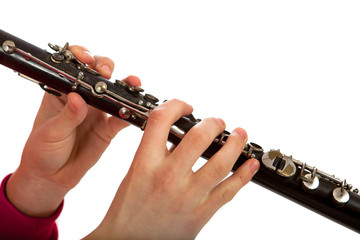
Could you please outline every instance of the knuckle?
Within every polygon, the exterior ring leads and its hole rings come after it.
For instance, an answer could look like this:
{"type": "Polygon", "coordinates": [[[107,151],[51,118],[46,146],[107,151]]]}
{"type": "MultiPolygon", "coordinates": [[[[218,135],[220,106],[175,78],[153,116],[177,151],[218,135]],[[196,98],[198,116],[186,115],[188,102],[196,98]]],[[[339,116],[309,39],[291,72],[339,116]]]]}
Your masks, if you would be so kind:
{"type": "Polygon", "coordinates": [[[217,118],[213,118],[214,117],[210,118],[205,118],[202,122],[202,123],[207,130],[215,135],[217,135],[225,129],[225,123],[221,120],[217,118]]]}
{"type": "Polygon", "coordinates": [[[232,189],[224,189],[221,193],[220,198],[223,203],[227,203],[231,201],[234,197],[236,195],[236,191],[235,191],[232,189]]]}
{"type": "Polygon", "coordinates": [[[106,64],[110,66],[111,67],[115,66],[114,65],[114,61],[108,57],[100,55],[95,55],[94,57],[96,61],[97,65],[101,65],[106,64]]]}
{"type": "Polygon", "coordinates": [[[109,64],[112,66],[116,65],[115,64],[113,60],[111,58],[105,57],[105,59],[108,63],[109,64]]]}
{"type": "Polygon", "coordinates": [[[175,99],[170,100],[165,103],[164,105],[170,106],[171,109],[185,109],[191,107],[191,106],[184,101],[180,100],[175,98],[175,99]]]}
{"type": "Polygon", "coordinates": [[[152,110],[149,117],[149,121],[160,122],[168,122],[173,120],[174,116],[178,114],[179,111],[187,106],[187,104],[183,101],[176,99],[172,99],[161,105],[152,110]]]}
{"type": "Polygon", "coordinates": [[[212,136],[210,135],[209,131],[206,131],[206,129],[198,127],[197,127],[192,131],[191,131],[189,135],[191,140],[193,144],[198,145],[200,145],[207,144],[213,140],[212,136]]]}
{"type": "Polygon", "coordinates": [[[166,119],[167,115],[168,115],[167,112],[166,108],[163,107],[163,106],[159,106],[155,108],[150,114],[148,121],[158,122],[163,120],[166,119]]]}
{"type": "Polygon", "coordinates": [[[238,176],[238,180],[237,178],[238,184],[237,182],[238,189],[240,189],[245,185],[246,185],[248,181],[245,181],[243,176],[242,175],[238,176]]]}
{"type": "Polygon", "coordinates": [[[175,106],[180,108],[181,106],[181,108],[192,107],[184,101],[176,98],[175,98],[173,99],[172,99],[164,103],[164,105],[171,105],[172,107],[176,107],[175,106]]]}
{"type": "Polygon", "coordinates": [[[212,142],[220,132],[224,130],[224,126],[222,124],[218,119],[214,118],[205,118],[207,119],[203,119],[200,123],[196,125],[190,130],[189,134],[193,140],[194,144],[207,144],[212,142]]]}
{"type": "Polygon", "coordinates": [[[68,47],[68,51],[69,49],[73,54],[74,52],[74,54],[78,52],[79,51],[86,51],[84,50],[85,48],[85,47],[78,45],[72,45],[68,47]]]}
{"type": "Polygon", "coordinates": [[[213,168],[213,173],[217,179],[222,179],[226,177],[227,174],[228,176],[229,171],[227,167],[227,166],[223,165],[225,164],[220,163],[218,164],[216,164],[213,168]]]}

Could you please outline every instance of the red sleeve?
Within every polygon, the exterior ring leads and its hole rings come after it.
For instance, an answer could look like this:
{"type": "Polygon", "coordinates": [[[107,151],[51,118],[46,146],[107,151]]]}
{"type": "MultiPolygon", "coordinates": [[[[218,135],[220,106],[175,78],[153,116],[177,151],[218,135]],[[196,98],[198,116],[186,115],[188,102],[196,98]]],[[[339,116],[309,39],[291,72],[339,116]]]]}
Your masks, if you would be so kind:
{"type": "Polygon", "coordinates": [[[6,196],[5,190],[6,184],[11,175],[11,174],[5,178],[1,184],[0,191],[0,239],[26,239],[33,240],[31,239],[42,240],[53,240],[58,239],[58,230],[55,221],[60,214],[63,207],[63,202],[59,207],[57,211],[51,216],[47,218],[34,217],[28,216],[22,213],[13,206],[9,201],[6,196]]]}

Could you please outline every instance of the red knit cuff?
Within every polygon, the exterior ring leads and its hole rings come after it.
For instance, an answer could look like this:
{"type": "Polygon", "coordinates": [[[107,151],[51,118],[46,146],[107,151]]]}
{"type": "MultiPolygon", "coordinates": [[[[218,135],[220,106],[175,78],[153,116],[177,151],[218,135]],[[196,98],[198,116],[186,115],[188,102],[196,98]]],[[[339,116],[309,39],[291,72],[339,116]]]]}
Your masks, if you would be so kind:
{"type": "Polygon", "coordinates": [[[61,213],[63,206],[63,201],[57,210],[52,216],[44,218],[40,217],[34,217],[28,216],[22,213],[14,207],[6,197],[6,184],[12,174],[7,175],[1,183],[0,192],[0,238],[3,239],[48,239],[58,239],[58,230],[55,221],[61,213]]]}

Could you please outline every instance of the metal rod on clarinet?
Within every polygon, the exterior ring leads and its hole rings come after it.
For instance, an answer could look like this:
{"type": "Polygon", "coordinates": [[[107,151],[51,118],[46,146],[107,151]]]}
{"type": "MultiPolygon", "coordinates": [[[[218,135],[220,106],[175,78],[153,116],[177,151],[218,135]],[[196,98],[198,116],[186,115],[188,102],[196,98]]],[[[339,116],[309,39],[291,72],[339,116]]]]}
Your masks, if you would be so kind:
{"type": "MultiPolygon", "coordinates": [[[[150,94],[144,94],[140,87],[132,87],[121,81],[110,82],[99,74],[82,63],[67,49],[68,43],[63,47],[51,44],[48,46],[53,50],[52,54],[5,32],[0,29],[0,63],[18,72],[23,77],[37,84],[44,90],[57,96],[74,91],[80,94],[88,104],[122,119],[143,130],[146,125],[150,112],[158,105],[158,99],[150,94]]],[[[257,158],[261,163],[260,169],[254,177],[252,181],[324,216],[360,233],[360,199],[359,190],[343,180],[284,154],[277,150],[271,150],[265,153],[261,146],[254,143],[248,143],[233,168],[233,171],[249,158],[257,158]]],[[[200,121],[191,116],[181,118],[171,127],[168,140],[174,144],[178,144],[188,131],[200,121]]],[[[201,157],[208,159],[219,150],[226,141],[229,135],[228,131],[223,131],[213,142],[201,157]]]]}

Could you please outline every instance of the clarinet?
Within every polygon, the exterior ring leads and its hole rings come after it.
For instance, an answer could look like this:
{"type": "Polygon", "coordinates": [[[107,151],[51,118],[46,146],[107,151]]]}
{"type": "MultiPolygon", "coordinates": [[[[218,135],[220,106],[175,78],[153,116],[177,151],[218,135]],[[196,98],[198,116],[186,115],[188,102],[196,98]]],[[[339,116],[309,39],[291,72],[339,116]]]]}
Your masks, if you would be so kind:
{"type": "MultiPolygon", "coordinates": [[[[154,96],[147,93],[140,87],[133,87],[120,80],[110,81],[104,78],[97,72],[79,61],[68,49],[69,43],[62,47],[57,45],[49,44],[51,51],[41,49],[0,29],[0,63],[14,70],[21,76],[37,84],[48,93],[58,96],[72,92],[77,92],[90,105],[125,121],[144,130],[150,113],[158,104],[159,100],[154,96]]],[[[233,167],[233,171],[250,158],[257,158],[260,162],[260,169],[253,178],[253,182],[260,185],[334,221],[348,228],[360,233],[360,197],[358,189],[354,189],[352,185],[334,176],[284,154],[277,150],[272,150],[265,152],[261,146],[249,141],[233,167]]],[[[169,134],[168,141],[176,145],[180,142],[187,132],[201,120],[197,119],[192,115],[181,118],[172,125],[169,134]]],[[[225,131],[215,138],[202,157],[209,160],[225,143],[230,133],[225,131]]]]}

